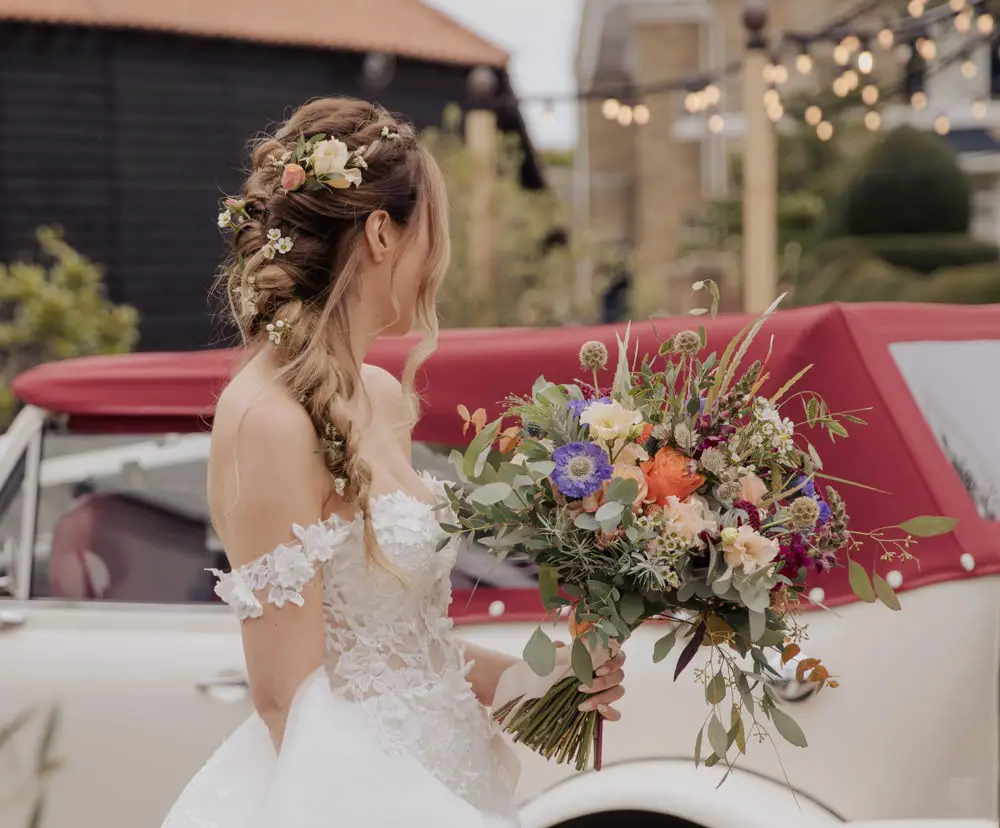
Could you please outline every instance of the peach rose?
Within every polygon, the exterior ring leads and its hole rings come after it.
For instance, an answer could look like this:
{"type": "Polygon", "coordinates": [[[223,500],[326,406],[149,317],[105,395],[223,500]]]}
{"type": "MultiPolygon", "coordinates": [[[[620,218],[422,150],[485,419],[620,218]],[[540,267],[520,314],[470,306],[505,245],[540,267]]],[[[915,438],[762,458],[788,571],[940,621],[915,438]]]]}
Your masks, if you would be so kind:
{"type": "Polygon", "coordinates": [[[298,164],[290,163],[284,166],[281,178],[281,187],[287,192],[298,190],[306,182],[306,173],[303,167],[298,164]]]}
{"type": "Polygon", "coordinates": [[[740,487],[739,498],[757,506],[762,498],[767,494],[768,488],[764,481],[755,474],[751,473],[739,478],[738,482],[740,487]]]}
{"type": "Polygon", "coordinates": [[[775,540],[763,536],[748,525],[744,524],[737,529],[727,528],[722,532],[722,545],[725,561],[730,571],[740,567],[747,575],[771,563],[779,553],[779,545],[775,540]]]}
{"type": "Polygon", "coordinates": [[[637,484],[638,488],[638,493],[632,505],[633,512],[638,512],[648,495],[648,486],[644,473],[635,465],[629,465],[618,462],[613,467],[613,478],[634,480],[637,484]]]}
{"type": "Polygon", "coordinates": [[[706,478],[693,472],[692,459],[669,447],[662,447],[651,460],[641,464],[641,469],[645,476],[648,488],[648,499],[662,506],[667,505],[669,497],[675,497],[682,502],[704,484],[706,478]]]}
{"type": "Polygon", "coordinates": [[[638,463],[649,460],[649,456],[645,449],[637,443],[627,443],[619,452],[615,460],[615,465],[619,464],[631,466],[636,466],[638,463]]]}

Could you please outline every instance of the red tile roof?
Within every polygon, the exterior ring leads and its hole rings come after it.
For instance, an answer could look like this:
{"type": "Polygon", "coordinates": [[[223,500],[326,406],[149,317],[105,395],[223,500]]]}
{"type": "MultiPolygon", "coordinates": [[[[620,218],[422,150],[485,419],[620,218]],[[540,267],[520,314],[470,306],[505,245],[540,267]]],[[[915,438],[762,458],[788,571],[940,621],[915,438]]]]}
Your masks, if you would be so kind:
{"type": "Polygon", "coordinates": [[[481,65],[504,67],[509,54],[442,13],[416,0],[284,0],[275,3],[268,0],[0,0],[0,20],[19,20],[114,28],[135,28],[241,40],[309,46],[352,51],[380,51],[428,61],[470,66],[481,65]]]}

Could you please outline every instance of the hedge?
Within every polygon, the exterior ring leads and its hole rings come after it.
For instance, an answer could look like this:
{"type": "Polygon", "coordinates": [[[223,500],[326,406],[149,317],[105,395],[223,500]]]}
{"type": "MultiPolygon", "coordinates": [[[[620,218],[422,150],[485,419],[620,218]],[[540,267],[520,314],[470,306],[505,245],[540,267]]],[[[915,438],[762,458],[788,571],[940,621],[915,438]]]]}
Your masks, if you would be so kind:
{"type": "Polygon", "coordinates": [[[995,243],[978,240],[966,235],[952,234],[915,234],[890,236],[853,236],[824,243],[820,251],[820,259],[837,258],[866,251],[892,265],[925,274],[930,274],[942,269],[997,262],[1000,258],[1000,249],[995,243]]]}

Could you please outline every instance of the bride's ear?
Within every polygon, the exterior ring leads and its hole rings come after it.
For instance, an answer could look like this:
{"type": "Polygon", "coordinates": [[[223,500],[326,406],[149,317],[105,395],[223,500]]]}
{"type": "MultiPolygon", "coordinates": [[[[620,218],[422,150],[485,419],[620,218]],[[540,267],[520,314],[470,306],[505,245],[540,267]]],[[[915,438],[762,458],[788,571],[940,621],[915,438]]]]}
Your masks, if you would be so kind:
{"type": "Polygon", "coordinates": [[[377,264],[385,260],[387,256],[391,257],[392,249],[395,243],[396,233],[392,220],[385,210],[376,210],[367,217],[364,228],[365,242],[371,259],[377,264]]]}

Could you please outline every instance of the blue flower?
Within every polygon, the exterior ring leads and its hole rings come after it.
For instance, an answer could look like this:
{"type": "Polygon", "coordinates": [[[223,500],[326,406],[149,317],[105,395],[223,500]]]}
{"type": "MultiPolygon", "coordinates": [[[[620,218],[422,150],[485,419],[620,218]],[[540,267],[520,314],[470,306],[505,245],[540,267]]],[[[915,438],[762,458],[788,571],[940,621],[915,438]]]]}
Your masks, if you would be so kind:
{"type": "Polygon", "coordinates": [[[613,472],[607,453],[599,446],[592,443],[574,442],[558,448],[553,452],[552,459],[557,465],[551,476],[554,484],[563,495],[571,499],[582,499],[600,490],[604,482],[612,477],[613,472]]]}
{"type": "Polygon", "coordinates": [[[594,400],[571,400],[567,401],[566,406],[572,416],[578,420],[584,411],[592,404],[607,404],[611,402],[611,398],[601,398],[594,400]]]}
{"type": "Polygon", "coordinates": [[[823,525],[827,523],[831,516],[831,511],[829,506],[816,490],[814,480],[803,475],[799,475],[793,481],[792,485],[799,490],[800,494],[811,498],[815,500],[819,507],[819,517],[818,521],[819,525],[823,525]]]}

